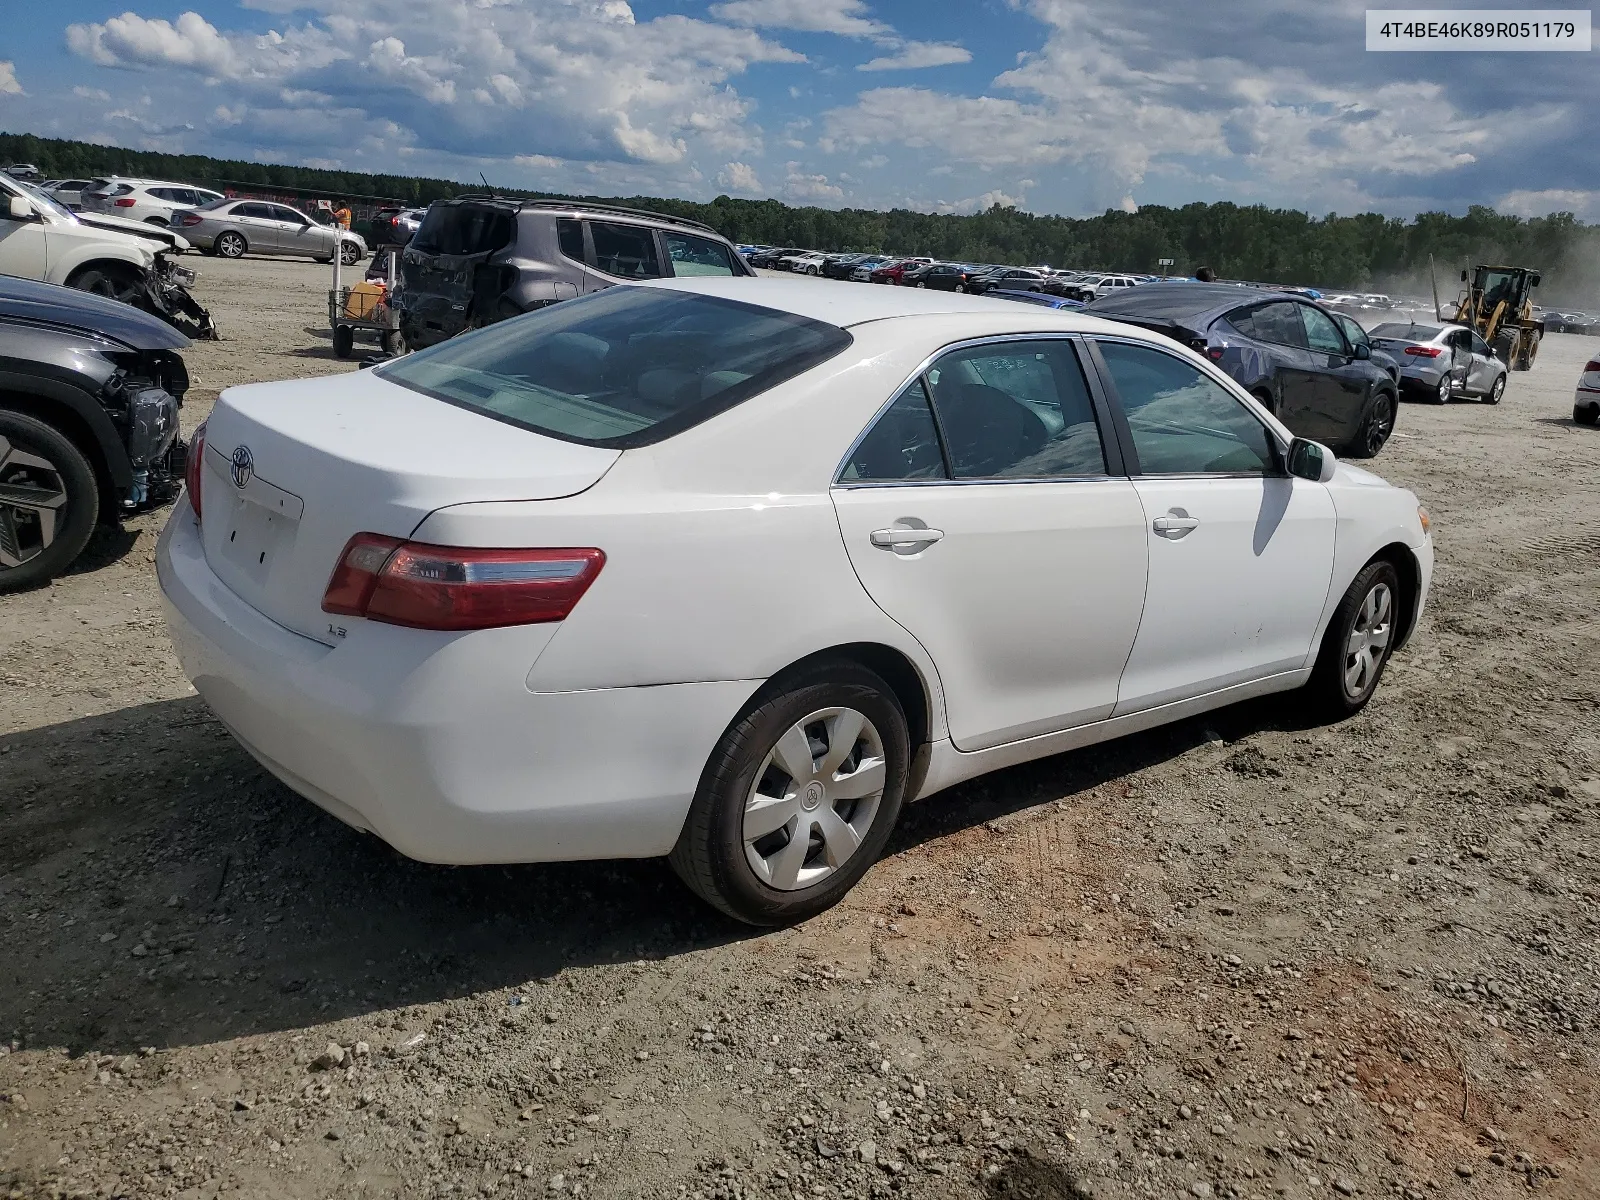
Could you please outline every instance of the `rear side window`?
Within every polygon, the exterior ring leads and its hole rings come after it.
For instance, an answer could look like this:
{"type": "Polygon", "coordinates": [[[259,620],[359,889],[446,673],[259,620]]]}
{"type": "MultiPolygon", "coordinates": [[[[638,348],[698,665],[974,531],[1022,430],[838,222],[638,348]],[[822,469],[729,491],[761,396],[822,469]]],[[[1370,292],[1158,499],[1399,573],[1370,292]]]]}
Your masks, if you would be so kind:
{"type": "Polygon", "coordinates": [[[595,252],[594,265],[603,272],[624,279],[646,279],[660,277],[663,273],[656,251],[654,232],[651,228],[597,221],[589,223],[595,252]]]}
{"type": "Polygon", "coordinates": [[[667,232],[662,235],[675,277],[730,276],[736,274],[729,249],[716,241],[691,235],[667,232]]]}
{"type": "Polygon", "coordinates": [[[1096,419],[1076,353],[1068,341],[1026,340],[964,348],[944,356],[926,373],[953,476],[959,479],[1006,478],[1051,478],[1104,475],[1107,469],[1096,419]]]}
{"type": "Polygon", "coordinates": [[[880,416],[852,453],[840,477],[841,482],[899,482],[919,480],[944,480],[949,479],[924,382],[919,378],[880,416]]]}
{"type": "Polygon", "coordinates": [[[421,253],[451,255],[471,255],[491,253],[508,245],[512,239],[515,219],[512,213],[496,207],[461,204],[435,204],[429,210],[413,239],[412,246],[421,253]]]}
{"type": "Polygon", "coordinates": [[[457,337],[376,369],[384,378],[470,411],[568,441],[621,449],[653,444],[704,421],[832,358],[852,343],[848,332],[826,323],[725,299],[657,288],[621,286],[545,308],[457,337]]]}
{"type": "Polygon", "coordinates": [[[258,203],[242,203],[232,209],[232,215],[244,218],[267,218],[271,215],[268,206],[258,203]]]}
{"type": "Polygon", "coordinates": [[[1274,302],[1257,307],[1250,312],[1251,336],[1264,341],[1301,348],[1308,348],[1305,329],[1297,310],[1300,306],[1287,302],[1274,302]]]}
{"type": "Polygon", "coordinates": [[[572,219],[558,219],[557,226],[559,248],[563,256],[578,262],[584,262],[586,257],[582,222],[572,219]]]}

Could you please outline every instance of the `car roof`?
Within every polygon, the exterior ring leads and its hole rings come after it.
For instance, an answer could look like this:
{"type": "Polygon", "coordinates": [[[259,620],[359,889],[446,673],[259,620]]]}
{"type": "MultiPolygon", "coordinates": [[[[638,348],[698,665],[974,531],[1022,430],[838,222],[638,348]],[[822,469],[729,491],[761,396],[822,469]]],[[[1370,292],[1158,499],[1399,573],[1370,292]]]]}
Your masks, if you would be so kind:
{"type": "Polygon", "coordinates": [[[1156,319],[1174,319],[1201,316],[1215,312],[1224,312],[1235,307],[1270,300],[1291,300],[1304,303],[1306,298],[1287,293],[1222,284],[1173,282],[1143,284],[1093,302],[1092,311],[1111,317],[1122,315],[1156,319]]]}
{"type": "Polygon", "coordinates": [[[841,282],[811,279],[695,277],[652,281],[622,286],[648,286],[695,292],[764,307],[846,328],[875,321],[933,315],[1006,313],[1022,326],[1035,323],[1040,330],[1096,332],[1127,332],[1125,327],[1078,312],[961,293],[919,289],[872,288],[841,282]]]}

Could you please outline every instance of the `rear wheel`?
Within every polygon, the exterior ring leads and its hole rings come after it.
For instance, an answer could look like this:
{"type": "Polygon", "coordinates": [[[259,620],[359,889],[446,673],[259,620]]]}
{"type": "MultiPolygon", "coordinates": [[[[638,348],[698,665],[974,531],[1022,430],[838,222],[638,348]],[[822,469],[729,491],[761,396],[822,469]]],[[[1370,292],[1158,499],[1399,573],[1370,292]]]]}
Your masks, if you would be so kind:
{"type": "Polygon", "coordinates": [[[1574,423],[1590,426],[1595,426],[1600,423],[1600,405],[1591,405],[1587,406],[1575,406],[1573,417],[1574,423]]]}
{"type": "Polygon", "coordinates": [[[246,253],[247,245],[243,235],[233,231],[226,231],[215,239],[215,249],[221,256],[232,259],[240,258],[246,253]]]}
{"type": "Polygon", "coordinates": [[[1500,403],[1506,387],[1506,373],[1501,373],[1496,379],[1490,390],[1484,398],[1485,402],[1492,405],[1500,403]]]}
{"type": "Polygon", "coordinates": [[[1441,378],[1431,398],[1435,404],[1443,405],[1449,403],[1452,395],[1451,378],[1447,371],[1441,378]]]}
{"type": "Polygon", "coordinates": [[[1311,680],[1307,684],[1308,698],[1323,715],[1336,720],[1355,714],[1366,705],[1378,684],[1398,636],[1400,584],[1393,564],[1380,560],[1368,564],[1350,585],[1330,621],[1311,680]]]}
{"type": "Polygon", "coordinates": [[[1353,457],[1372,458],[1378,454],[1393,432],[1395,421],[1395,402],[1388,392],[1380,392],[1375,398],[1371,409],[1361,431],[1348,447],[1353,457]]]}
{"type": "Polygon", "coordinates": [[[353,351],[354,343],[354,332],[351,326],[345,325],[336,325],[333,331],[333,348],[336,356],[342,359],[346,359],[350,357],[353,351]]]}
{"type": "Polygon", "coordinates": [[[1529,331],[1523,335],[1514,366],[1516,370],[1525,371],[1530,369],[1536,357],[1540,339],[1537,332],[1529,331]]]}
{"type": "Polygon", "coordinates": [[[967,291],[967,286],[961,283],[957,283],[954,288],[954,291],[958,293],[963,293],[967,291]]]}
{"type": "Polygon", "coordinates": [[[761,926],[783,925],[808,918],[835,904],[866,872],[881,853],[896,822],[904,797],[910,753],[908,723],[892,691],[876,673],[841,659],[814,664],[730,727],[711,755],[670,861],[679,878],[710,904],[738,920],[761,926]]]}
{"type": "Polygon", "coordinates": [[[382,333],[380,337],[380,344],[384,353],[392,358],[405,354],[407,349],[403,335],[397,330],[389,330],[382,333]]]}
{"type": "Polygon", "coordinates": [[[80,553],[92,534],[99,510],[99,492],[93,468],[80,450],[59,430],[30,416],[0,409],[0,593],[42,583],[64,571],[80,553]]]}

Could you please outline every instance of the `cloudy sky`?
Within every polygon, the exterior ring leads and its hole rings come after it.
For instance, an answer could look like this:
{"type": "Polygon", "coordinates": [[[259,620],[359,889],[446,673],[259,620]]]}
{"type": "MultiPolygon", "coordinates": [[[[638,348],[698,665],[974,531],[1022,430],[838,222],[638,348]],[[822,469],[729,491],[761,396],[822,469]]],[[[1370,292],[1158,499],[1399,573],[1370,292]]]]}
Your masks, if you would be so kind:
{"type": "Polygon", "coordinates": [[[1452,210],[1483,202],[1526,215],[1566,209],[1600,221],[1600,156],[1594,153],[1600,66],[1590,54],[1371,54],[1364,51],[1364,1],[1237,0],[1225,7],[1180,0],[574,0],[134,0],[79,0],[64,6],[10,2],[0,53],[0,129],[154,149],[468,179],[482,171],[493,183],[581,193],[776,197],[790,202],[966,212],[997,202],[1077,216],[1117,206],[1224,199],[1328,212],[1452,210]]]}

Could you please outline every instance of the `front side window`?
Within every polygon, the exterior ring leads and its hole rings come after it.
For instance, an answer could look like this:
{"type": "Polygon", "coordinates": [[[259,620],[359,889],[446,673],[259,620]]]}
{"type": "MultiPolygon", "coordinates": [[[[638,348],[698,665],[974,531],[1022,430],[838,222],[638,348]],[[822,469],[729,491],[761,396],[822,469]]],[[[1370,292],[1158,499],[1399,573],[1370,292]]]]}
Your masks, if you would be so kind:
{"type": "Polygon", "coordinates": [[[917,480],[945,480],[949,478],[924,383],[919,378],[880,416],[852,453],[840,476],[841,482],[899,482],[917,480]]]}
{"type": "Polygon", "coordinates": [[[732,276],[736,273],[728,248],[717,241],[691,235],[669,232],[662,235],[676,277],[719,276],[732,276]]]}
{"type": "Polygon", "coordinates": [[[1339,326],[1352,346],[1366,345],[1370,347],[1370,339],[1360,325],[1347,316],[1339,315],[1337,319],[1339,326]]]}
{"type": "Polygon", "coordinates": [[[941,358],[926,374],[953,478],[962,479],[1049,478],[1104,475],[1107,469],[1098,424],[1074,347],[1065,340],[1024,340],[1015,342],[987,344],[956,350],[941,358]]]}
{"type": "Polygon", "coordinates": [[[654,232],[646,227],[595,221],[590,223],[595,255],[594,265],[606,274],[625,279],[661,278],[663,272],[657,256],[654,232]]]}
{"type": "Polygon", "coordinates": [[[825,323],[732,300],[659,288],[622,286],[544,308],[457,337],[375,369],[382,377],[462,408],[564,440],[620,449],[653,444],[706,420],[832,358],[853,342],[848,332],[825,323]]]}
{"type": "Polygon", "coordinates": [[[1142,474],[1277,474],[1276,457],[1269,432],[1238,399],[1194,365],[1152,347],[1119,342],[1102,342],[1099,346],[1127,418],[1142,474]]]}
{"type": "Polygon", "coordinates": [[[1309,348],[1316,352],[1337,355],[1348,355],[1349,349],[1341,333],[1333,321],[1324,313],[1308,305],[1295,305],[1299,310],[1309,348]]]}

